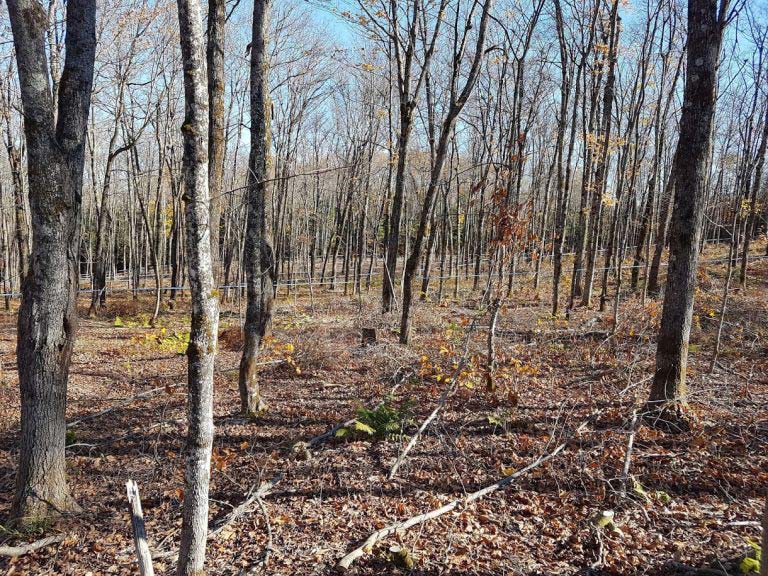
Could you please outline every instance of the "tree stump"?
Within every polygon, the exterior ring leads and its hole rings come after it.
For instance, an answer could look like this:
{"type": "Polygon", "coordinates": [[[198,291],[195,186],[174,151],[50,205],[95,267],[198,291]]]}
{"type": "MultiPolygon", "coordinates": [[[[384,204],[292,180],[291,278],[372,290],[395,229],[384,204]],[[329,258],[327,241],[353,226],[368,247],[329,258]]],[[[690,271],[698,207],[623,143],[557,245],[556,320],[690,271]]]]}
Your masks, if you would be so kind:
{"type": "Polygon", "coordinates": [[[372,345],[377,342],[376,329],[369,327],[363,327],[361,330],[361,345],[364,346],[372,345]]]}

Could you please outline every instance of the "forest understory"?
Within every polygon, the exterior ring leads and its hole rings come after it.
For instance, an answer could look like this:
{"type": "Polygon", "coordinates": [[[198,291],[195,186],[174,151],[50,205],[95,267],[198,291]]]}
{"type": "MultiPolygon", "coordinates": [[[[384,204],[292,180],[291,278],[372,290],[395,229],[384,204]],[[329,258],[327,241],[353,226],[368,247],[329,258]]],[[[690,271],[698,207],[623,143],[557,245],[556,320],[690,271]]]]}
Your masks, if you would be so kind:
{"type": "MultiPolygon", "coordinates": [[[[653,369],[661,301],[624,295],[614,334],[612,303],[605,312],[577,307],[569,319],[550,317],[548,284],[534,291],[529,280],[519,282],[502,308],[497,331],[498,361],[490,393],[484,368],[488,318],[469,282],[460,286],[459,297],[417,304],[411,345],[397,344],[396,318],[377,314],[377,288],[356,297],[328,291],[277,296],[272,330],[260,357],[262,392],[270,408],[257,420],[240,417],[237,384],[241,321],[237,302],[222,304],[214,406],[215,433],[210,496],[211,518],[207,565],[210,574],[330,574],[341,558],[377,529],[434,509],[514,473],[565,444],[562,451],[497,492],[384,539],[352,566],[352,574],[575,574],[650,575],[739,574],[739,563],[751,551],[749,540],[759,541],[763,491],[768,473],[768,259],[754,259],[745,291],[732,286],[717,362],[712,363],[725,275],[725,264],[704,264],[700,270],[688,368],[689,401],[695,424],[690,432],[672,434],[633,422],[633,412],[642,410],[653,369]],[[458,363],[460,384],[391,481],[387,474],[413,432],[436,405],[458,363]],[[376,327],[377,342],[362,346],[360,328],[376,327]],[[257,487],[274,482],[264,497],[247,500],[257,487]],[[605,527],[605,510],[615,515],[605,527]]],[[[137,574],[124,482],[134,479],[139,487],[157,573],[172,574],[183,496],[186,379],[185,336],[189,332],[188,297],[180,296],[174,309],[165,308],[154,328],[146,322],[155,302],[149,294],[134,300],[128,292],[112,294],[97,319],[86,319],[87,299],[80,298],[81,319],[69,382],[67,457],[69,483],[83,511],[22,534],[8,529],[1,538],[5,546],[55,535],[59,541],[21,557],[0,559],[5,574],[137,574]]],[[[20,411],[15,357],[15,313],[0,312],[1,407],[0,458],[0,517],[8,517],[14,488],[20,411]]],[[[710,247],[702,256],[705,263],[725,254],[710,247]]]]}

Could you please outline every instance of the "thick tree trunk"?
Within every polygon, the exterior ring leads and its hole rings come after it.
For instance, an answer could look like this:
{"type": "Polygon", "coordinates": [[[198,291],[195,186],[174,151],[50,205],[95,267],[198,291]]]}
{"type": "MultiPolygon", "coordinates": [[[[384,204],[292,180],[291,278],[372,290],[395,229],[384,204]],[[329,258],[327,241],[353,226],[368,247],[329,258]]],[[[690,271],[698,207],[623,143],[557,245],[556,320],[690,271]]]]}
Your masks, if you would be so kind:
{"type": "Polygon", "coordinates": [[[45,11],[35,0],[9,0],[8,5],[17,59],[24,112],[33,242],[29,272],[23,282],[21,307],[19,311],[17,353],[21,394],[21,421],[20,460],[12,514],[23,523],[36,522],[50,515],[75,508],[67,486],[65,466],[65,412],[68,376],[77,323],[76,300],[79,279],[78,256],[80,241],[82,182],[87,122],[89,112],[95,53],[95,3],[91,0],[70,0],[67,10],[66,60],[59,88],[58,113],[54,116],[54,99],[49,80],[45,42],[47,19],[45,11]]]}
{"type": "Polygon", "coordinates": [[[703,220],[707,164],[711,146],[712,125],[716,100],[717,70],[723,31],[726,19],[727,0],[722,0],[718,15],[718,3],[713,0],[688,0],[688,17],[687,74],[685,85],[680,137],[674,159],[676,187],[670,232],[670,248],[669,267],[656,355],[656,368],[648,404],[652,416],[675,427],[685,427],[683,413],[686,406],[686,375],[688,348],[693,310],[695,285],[703,220]]]}
{"type": "Polygon", "coordinates": [[[247,218],[244,260],[247,290],[247,302],[244,332],[244,348],[239,371],[239,383],[241,410],[245,415],[254,416],[261,414],[266,408],[259,391],[257,360],[261,343],[270,321],[273,295],[272,281],[276,274],[274,258],[266,234],[266,196],[267,160],[269,149],[269,106],[267,38],[270,0],[255,0],[254,5],[250,67],[251,81],[250,105],[251,109],[251,147],[249,159],[249,173],[247,197],[247,218]]]}
{"type": "Polygon", "coordinates": [[[185,116],[182,128],[184,147],[184,186],[185,220],[187,233],[186,246],[191,299],[191,324],[188,351],[188,397],[187,401],[188,429],[185,451],[186,463],[181,538],[177,569],[179,576],[203,574],[208,524],[208,498],[213,431],[213,380],[218,331],[218,296],[214,284],[211,252],[208,177],[208,97],[206,86],[205,48],[200,0],[178,0],[179,26],[184,74],[185,116]]]}

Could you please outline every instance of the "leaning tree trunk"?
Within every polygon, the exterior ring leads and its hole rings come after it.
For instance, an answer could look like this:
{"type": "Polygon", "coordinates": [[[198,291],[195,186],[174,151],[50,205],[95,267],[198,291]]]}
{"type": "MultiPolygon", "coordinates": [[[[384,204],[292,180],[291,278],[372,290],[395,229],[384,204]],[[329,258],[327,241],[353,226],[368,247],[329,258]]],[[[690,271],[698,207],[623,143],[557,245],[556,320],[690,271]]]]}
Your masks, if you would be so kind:
{"type": "Polygon", "coordinates": [[[428,222],[448,148],[450,137],[459,114],[468,100],[479,74],[492,0],[484,0],[476,43],[475,54],[463,88],[457,93],[456,83],[461,62],[461,54],[455,54],[452,75],[450,99],[449,107],[443,120],[434,162],[430,175],[430,180],[420,215],[418,227],[413,242],[413,247],[406,262],[404,273],[402,310],[399,340],[401,344],[408,344],[410,332],[410,315],[413,298],[413,280],[416,273],[428,222]]]}
{"type": "Polygon", "coordinates": [[[272,249],[266,237],[266,199],[267,159],[269,148],[269,111],[267,35],[270,0],[254,0],[250,70],[251,76],[251,144],[247,198],[247,219],[244,257],[247,291],[247,301],[244,331],[244,348],[239,371],[239,386],[242,412],[246,415],[257,416],[267,408],[261,397],[258,382],[257,361],[260,346],[270,321],[273,294],[272,279],[275,275],[275,265],[272,249]]]}
{"type": "Polygon", "coordinates": [[[656,368],[648,405],[652,417],[678,428],[685,427],[684,411],[686,407],[686,375],[688,347],[693,311],[695,285],[703,221],[707,163],[711,147],[712,125],[716,100],[717,70],[728,0],[722,0],[719,15],[717,2],[713,0],[688,0],[688,21],[687,72],[679,139],[674,159],[675,193],[670,232],[670,248],[669,265],[656,358],[656,368]]]}
{"type": "Polygon", "coordinates": [[[49,79],[46,50],[47,15],[36,0],[9,0],[8,5],[18,66],[27,141],[27,168],[33,239],[29,271],[23,283],[18,323],[17,355],[21,395],[21,423],[20,456],[13,515],[23,523],[36,522],[48,516],[77,507],[70,496],[65,473],[65,413],[68,376],[77,325],[76,298],[78,287],[78,252],[80,243],[82,183],[87,122],[90,104],[96,41],[94,0],[69,0],[66,22],[66,60],[59,88],[58,113],[54,116],[54,99],[49,79]]]}
{"type": "Polygon", "coordinates": [[[211,454],[213,438],[213,382],[218,324],[218,298],[214,283],[211,251],[208,176],[208,97],[206,86],[205,47],[200,0],[178,0],[180,36],[184,74],[185,116],[182,128],[184,147],[183,157],[186,246],[191,298],[191,325],[188,349],[188,398],[187,402],[188,430],[185,449],[186,464],[181,541],[177,569],[179,575],[197,575],[203,572],[208,525],[208,498],[211,454]]]}

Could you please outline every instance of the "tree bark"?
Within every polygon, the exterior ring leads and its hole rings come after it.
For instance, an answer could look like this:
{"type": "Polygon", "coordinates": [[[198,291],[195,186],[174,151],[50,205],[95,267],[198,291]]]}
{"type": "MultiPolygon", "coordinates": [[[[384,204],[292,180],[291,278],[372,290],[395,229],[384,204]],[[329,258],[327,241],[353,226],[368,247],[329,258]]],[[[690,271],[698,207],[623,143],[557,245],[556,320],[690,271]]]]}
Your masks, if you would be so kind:
{"type": "Polygon", "coordinates": [[[267,408],[260,395],[257,363],[260,346],[270,321],[273,295],[272,281],[275,276],[275,264],[271,246],[266,235],[266,196],[267,162],[269,150],[269,101],[267,40],[270,0],[255,0],[254,5],[250,67],[251,81],[250,105],[251,109],[251,143],[247,197],[247,217],[244,258],[247,292],[247,301],[244,331],[244,348],[239,370],[239,387],[242,413],[253,417],[260,414],[267,408]]]}
{"type": "Polygon", "coordinates": [[[714,0],[688,0],[688,17],[687,74],[685,83],[683,107],[680,125],[680,136],[675,155],[673,172],[675,176],[676,189],[670,231],[670,246],[669,267],[656,355],[656,367],[648,404],[651,417],[678,428],[685,428],[684,411],[687,405],[686,378],[688,347],[693,311],[695,285],[703,220],[707,164],[711,148],[712,125],[716,101],[717,71],[728,0],[722,0],[718,12],[718,3],[714,0]]]}
{"type": "Polygon", "coordinates": [[[66,59],[59,87],[58,110],[56,118],[47,62],[45,36],[48,24],[45,9],[34,0],[9,0],[8,5],[14,40],[25,119],[24,124],[27,143],[27,167],[33,235],[32,251],[29,271],[23,282],[21,307],[19,312],[17,350],[21,396],[21,429],[19,466],[12,515],[23,523],[36,522],[54,514],[76,508],[66,481],[65,450],[65,414],[68,377],[77,324],[76,299],[79,279],[78,262],[81,228],[82,183],[87,122],[90,105],[96,42],[94,0],[69,0],[66,21],[66,59]]]}
{"type": "Polygon", "coordinates": [[[208,176],[208,98],[206,83],[205,49],[200,0],[178,0],[179,25],[184,76],[185,116],[182,128],[184,151],[183,155],[185,220],[187,234],[186,247],[191,298],[191,325],[188,349],[188,397],[187,401],[188,429],[185,451],[186,463],[181,540],[177,569],[178,576],[201,574],[204,566],[208,521],[208,499],[211,454],[213,438],[213,380],[218,331],[218,296],[214,283],[211,252],[208,176]]]}
{"type": "Polygon", "coordinates": [[[226,0],[208,0],[207,44],[206,53],[209,103],[209,133],[208,140],[211,243],[214,274],[214,279],[218,281],[220,274],[219,254],[221,207],[224,178],[224,160],[226,148],[225,121],[225,95],[224,58],[226,7],[226,0]]]}

